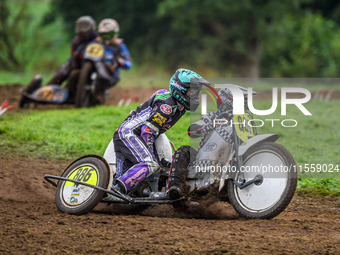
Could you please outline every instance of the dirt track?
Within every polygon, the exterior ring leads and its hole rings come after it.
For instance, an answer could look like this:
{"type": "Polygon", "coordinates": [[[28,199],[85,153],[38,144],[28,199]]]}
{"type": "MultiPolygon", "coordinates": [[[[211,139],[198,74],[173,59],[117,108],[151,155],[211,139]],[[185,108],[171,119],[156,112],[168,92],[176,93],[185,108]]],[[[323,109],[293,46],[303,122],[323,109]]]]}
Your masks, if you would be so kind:
{"type": "MultiPolygon", "coordinates": [[[[111,206],[100,205],[91,213],[81,216],[75,216],[62,213],[56,208],[54,200],[55,188],[42,180],[45,173],[60,175],[63,170],[70,162],[60,161],[52,161],[23,158],[18,155],[4,155],[0,149],[0,254],[162,254],[273,254],[340,254],[340,205],[339,200],[321,200],[316,198],[296,196],[284,212],[272,220],[247,220],[239,218],[230,205],[222,203],[218,203],[185,212],[178,212],[168,205],[154,206],[138,214],[124,213],[111,206]]],[[[9,99],[9,103],[17,105],[18,96],[12,91],[8,93],[1,89],[0,94],[0,102],[5,97],[9,99]]],[[[15,92],[21,87],[17,86],[15,92]]]]}
{"type": "Polygon", "coordinates": [[[114,254],[118,253],[185,254],[199,253],[204,254],[218,254],[222,253],[241,254],[340,254],[340,231],[339,202],[326,200],[320,202],[313,198],[295,196],[294,200],[285,211],[273,220],[247,220],[239,218],[230,205],[221,203],[214,204],[209,207],[189,210],[188,212],[177,212],[170,205],[154,206],[137,215],[120,212],[112,206],[101,204],[91,213],[81,216],[74,216],[59,212],[54,203],[55,188],[43,180],[43,176],[47,173],[59,175],[69,162],[40,160],[0,155],[0,162],[1,167],[0,176],[1,183],[0,190],[0,254],[114,254]]]}

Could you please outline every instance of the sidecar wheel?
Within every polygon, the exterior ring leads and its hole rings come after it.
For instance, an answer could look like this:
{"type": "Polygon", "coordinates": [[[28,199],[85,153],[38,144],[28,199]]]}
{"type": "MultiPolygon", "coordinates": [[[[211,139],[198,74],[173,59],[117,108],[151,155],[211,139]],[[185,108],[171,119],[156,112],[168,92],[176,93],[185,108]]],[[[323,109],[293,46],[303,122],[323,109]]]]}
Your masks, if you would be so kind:
{"type": "MultiPolygon", "coordinates": [[[[56,195],[56,203],[59,210],[67,213],[80,215],[90,211],[99,203],[105,193],[93,188],[67,181],[59,181],[57,186],[56,195]]],[[[87,156],[79,159],[72,163],[65,171],[62,176],[63,177],[79,181],[96,186],[97,186],[107,189],[109,182],[109,170],[106,164],[99,158],[92,156],[87,156]]]]}
{"type": "MultiPolygon", "coordinates": [[[[230,202],[238,213],[245,218],[254,218],[269,219],[274,217],[281,213],[289,204],[295,192],[297,184],[297,175],[295,162],[289,151],[282,146],[278,144],[268,142],[260,144],[249,150],[243,158],[243,167],[244,176],[246,181],[252,180],[257,175],[261,175],[263,180],[257,183],[241,189],[234,184],[232,180],[229,180],[228,187],[228,194],[230,202]],[[275,169],[281,169],[277,173],[275,169]],[[273,169],[271,173],[268,169],[273,169]],[[264,166],[267,166],[266,171],[264,166]]],[[[239,181],[240,176],[237,174],[234,180],[239,181]]]]}

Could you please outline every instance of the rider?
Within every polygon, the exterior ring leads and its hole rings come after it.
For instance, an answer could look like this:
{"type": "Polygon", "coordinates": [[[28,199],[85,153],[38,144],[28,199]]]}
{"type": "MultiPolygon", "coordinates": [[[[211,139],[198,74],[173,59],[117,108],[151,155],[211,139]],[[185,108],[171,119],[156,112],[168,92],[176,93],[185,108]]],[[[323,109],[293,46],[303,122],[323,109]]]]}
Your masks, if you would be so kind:
{"type": "Polygon", "coordinates": [[[162,89],[155,92],[152,96],[133,111],[117,129],[114,134],[113,139],[115,150],[117,167],[115,183],[113,188],[123,193],[127,192],[157,170],[159,166],[157,159],[154,152],[154,142],[158,135],[164,133],[169,129],[184,115],[186,111],[195,111],[199,104],[199,93],[203,84],[210,84],[199,75],[191,70],[183,69],[178,69],[170,80],[169,87],[169,91],[162,89]]]}
{"type": "MultiPolygon", "coordinates": [[[[77,80],[79,76],[83,60],[84,60],[83,55],[87,44],[92,41],[97,37],[96,26],[94,19],[90,16],[81,16],[76,20],[75,24],[75,31],[77,35],[72,41],[71,46],[71,56],[67,60],[56,72],[53,76],[47,83],[48,84],[61,85],[67,78],[68,80],[66,86],[69,91],[69,97],[72,101],[75,93],[77,80]]],[[[36,75],[26,88],[25,91],[30,94],[34,91],[41,86],[42,79],[41,75],[36,75]]],[[[24,102],[18,106],[22,108],[28,107],[24,102]]]]}
{"type": "Polygon", "coordinates": [[[120,30],[118,22],[116,20],[109,18],[101,20],[98,26],[98,32],[99,36],[95,40],[105,45],[105,64],[112,78],[110,82],[104,79],[98,82],[96,88],[97,91],[95,93],[98,100],[102,103],[104,102],[105,94],[106,89],[115,86],[119,82],[120,78],[121,68],[126,69],[130,69],[132,66],[132,62],[129,51],[126,45],[121,38],[118,38],[119,30],[120,30]]]}

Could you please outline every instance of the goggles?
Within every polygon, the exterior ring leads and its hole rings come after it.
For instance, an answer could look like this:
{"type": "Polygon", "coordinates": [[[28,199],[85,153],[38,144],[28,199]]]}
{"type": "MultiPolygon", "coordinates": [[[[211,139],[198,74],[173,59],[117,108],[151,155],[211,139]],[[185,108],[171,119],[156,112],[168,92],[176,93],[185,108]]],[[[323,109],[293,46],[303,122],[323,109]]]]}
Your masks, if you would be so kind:
{"type": "Polygon", "coordinates": [[[115,37],[117,33],[112,31],[110,32],[104,32],[100,33],[99,31],[99,36],[104,40],[110,40],[115,37]]]}

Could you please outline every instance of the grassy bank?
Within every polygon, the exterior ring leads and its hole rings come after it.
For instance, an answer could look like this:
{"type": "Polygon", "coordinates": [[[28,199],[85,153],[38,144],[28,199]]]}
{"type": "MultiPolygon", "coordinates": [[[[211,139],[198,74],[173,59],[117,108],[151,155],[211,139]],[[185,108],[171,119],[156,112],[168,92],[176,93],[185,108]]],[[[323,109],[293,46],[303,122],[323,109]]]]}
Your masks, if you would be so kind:
{"type": "MultiPolygon", "coordinates": [[[[40,111],[28,111],[24,113],[16,114],[9,113],[0,120],[0,150],[5,151],[15,151],[22,155],[39,158],[71,159],[86,154],[96,154],[103,155],[107,145],[112,138],[114,131],[136,105],[127,107],[107,107],[103,106],[86,109],[76,109],[40,111]]],[[[167,133],[170,139],[175,143],[178,148],[181,144],[189,143],[189,138],[185,135],[189,118],[188,114],[178,122],[175,127],[167,133]],[[183,140],[183,133],[185,138],[183,140]]]]}

